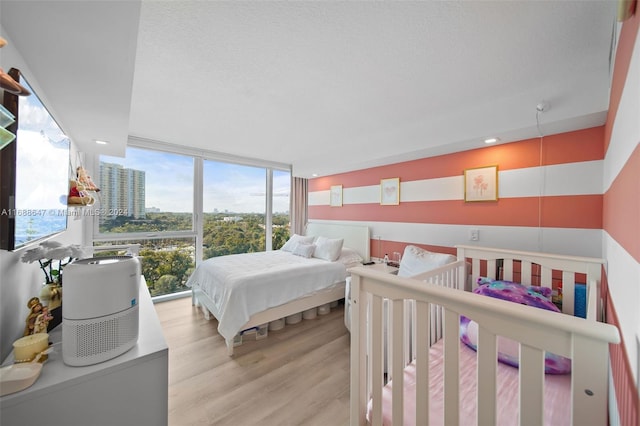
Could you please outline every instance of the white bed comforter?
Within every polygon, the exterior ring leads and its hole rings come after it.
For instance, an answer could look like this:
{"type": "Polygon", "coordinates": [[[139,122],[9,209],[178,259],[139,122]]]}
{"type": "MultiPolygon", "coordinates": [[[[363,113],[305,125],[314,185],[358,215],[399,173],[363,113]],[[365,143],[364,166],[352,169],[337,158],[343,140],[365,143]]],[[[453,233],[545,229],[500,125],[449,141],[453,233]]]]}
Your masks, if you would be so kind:
{"type": "Polygon", "coordinates": [[[212,312],[218,321],[218,332],[227,340],[232,339],[250,319],[251,315],[333,286],[344,281],[347,276],[347,268],[340,262],[331,262],[315,258],[306,258],[282,251],[272,251],[231,255],[212,258],[201,263],[187,281],[186,286],[200,288],[214,303],[217,312],[212,312]]]}

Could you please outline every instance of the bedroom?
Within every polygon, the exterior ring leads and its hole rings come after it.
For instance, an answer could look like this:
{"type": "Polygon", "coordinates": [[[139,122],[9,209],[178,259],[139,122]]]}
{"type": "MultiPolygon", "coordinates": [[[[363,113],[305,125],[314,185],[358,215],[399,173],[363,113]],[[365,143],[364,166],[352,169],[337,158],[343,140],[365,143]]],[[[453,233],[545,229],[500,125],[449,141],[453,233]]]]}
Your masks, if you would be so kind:
{"type": "MultiPolygon", "coordinates": [[[[628,382],[616,391],[636,401],[638,320],[635,307],[638,296],[638,203],[638,129],[631,117],[637,116],[637,72],[633,72],[638,62],[637,20],[636,16],[622,24],[609,98],[608,80],[604,82],[605,110],[609,104],[607,118],[597,125],[568,134],[547,133],[542,143],[551,145],[556,140],[563,147],[558,153],[562,159],[548,160],[543,164],[558,166],[549,170],[571,170],[575,177],[590,173],[587,164],[594,164],[601,180],[594,183],[581,182],[569,197],[551,196],[545,198],[543,219],[543,243],[568,243],[570,247],[547,246],[543,249],[592,250],[589,254],[604,257],[608,263],[608,280],[610,299],[625,342],[626,353],[620,356],[616,379],[628,382]],[[560,213],[577,201],[584,203],[575,205],[594,214],[580,215],[578,223],[560,213]],[[576,149],[571,143],[575,136],[587,135],[590,150],[576,149]],[[588,190],[589,197],[583,194],[581,185],[591,185],[588,190]]],[[[371,247],[374,257],[384,250],[392,253],[409,241],[439,249],[450,248],[459,240],[468,241],[468,227],[478,229],[481,244],[507,245],[513,241],[513,232],[533,245],[538,243],[538,198],[530,196],[539,188],[515,187],[512,198],[501,199],[499,207],[512,202],[517,206],[492,214],[479,205],[470,208],[483,210],[478,218],[459,218],[460,209],[448,216],[448,197],[402,200],[399,206],[379,206],[371,190],[382,178],[401,177],[401,184],[419,180],[418,186],[436,184],[438,179],[450,176],[461,178],[464,169],[498,163],[500,171],[522,176],[539,164],[535,106],[541,99],[535,97],[525,109],[526,125],[535,133],[528,137],[514,138],[509,141],[530,141],[476,150],[459,149],[460,153],[424,153],[413,163],[403,164],[405,157],[382,164],[361,165],[343,170],[323,173],[324,177],[310,180],[310,218],[317,220],[360,221],[368,223],[374,236],[371,247]],[[344,207],[331,209],[323,200],[332,185],[344,185],[344,207]],[[415,219],[407,209],[413,203],[420,205],[425,216],[415,219]],[[496,158],[501,149],[506,158],[496,158]]],[[[28,65],[54,106],[62,102],[71,93],[56,93],[55,81],[65,81],[55,70],[48,76],[46,65],[37,59],[44,56],[36,43],[20,49],[19,31],[11,27],[8,15],[12,2],[2,1],[3,31],[11,43],[1,51],[2,68],[28,65]],[[14,45],[23,59],[18,59],[9,49],[14,45]]],[[[0,254],[2,301],[11,300],[4,295],[15,290],[15,282],[20,282],[25,301],[29,292],[27,282],[37,285],[37,269],[20,264],[12,254],[4,252],[0,254]]],[[[390,143],[376,148],[357,148],[347,154],[340,150],[339,155],[363,161],[365,153],[389,157],[400,155],[390,143]]],[[[118,39],[113,40],[119,54],[135,49],[136,32],[138,28],[134,10],[135,29],[123,26],[118,39]]],[[[120,129],[122,114],[129,111],[128,106],[122,110],[90,123],[97,128],[107,125],[120,129]]],[[[3,301],[2,312],[3,351],[15,330],[6,330],[7,316],[13,316],[3,301]]],[[[92,232],[74,228],[61,237],[64,242],[77,242],[84,237],[90,238],[92,232]]],[[[492,133],[501,128],[512,128],[522,124],[505,115],[506,126],[490,120],[490,128],[476,133],[492,133]]],[[[544,130],[547,118],[561,109],[549,94],[550,111],[539,116],[544,130]]],[[[65,117],[63,121],[68,128],[84,130],[83,119],[65,117]]],[[[320,153],[308,167],[318,163],[331,167],[332,163],[327,153],[320,153]]],[[[229,152],[229,143],[215,147],[215,151],[229,152]]],[[[79,133],[77,140],[90,140],[94,137],[79,133]]],[[[124,128],[124,139],[132,131],[124,128]]],[[[104,55],[114,54],[102,44],[105,48],[104,55]]],[[[46,19],[42,16],[42,27],[46,28],[46,19]]],[[[77,85],[90,84],[78,79],[77,85]]],[[[71,225],[82,228],[75,220],[71,225]]],[[[510,179],[500,179],[507,185],[510,179]]]]}

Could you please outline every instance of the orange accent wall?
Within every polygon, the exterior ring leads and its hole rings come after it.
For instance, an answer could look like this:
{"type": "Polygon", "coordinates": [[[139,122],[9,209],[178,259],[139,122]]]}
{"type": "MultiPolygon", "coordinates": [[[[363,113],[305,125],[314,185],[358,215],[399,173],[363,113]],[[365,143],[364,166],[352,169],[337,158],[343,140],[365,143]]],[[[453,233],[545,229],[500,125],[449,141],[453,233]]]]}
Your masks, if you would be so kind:
{"type": "MultiPolygon", "coordinates": [[[[382,178],[399,177],[401,182],[461,175],[465,169],[493,164],[499,164],[499,170],[507,170],[540,166],[541,154],[540,137],[512,143],[485,147],[477,149],[372,168],[309,180],[309,192],[327,190],[333,185],[340,184],[345,188],[374,185],[379,184],[382,178]]],[[[547,136],[542,139],[542,165],[549,165],[596,160],[601,160],[605,157],[603,144],[604,126],[593,128],[547,136]]]]}
{"type": "Polygon", "coordinates": [[[638,145],[604,196],[603,209],[603,225],[608,234],[627,250],[636,261],[640,263],[640,218],[640,145],[638,145]]]}
{"type": "Polygon", "coordinates": [[[309,206],[309,217],[314,219],[335,220],[395,222],[442,224],[469,224],[495,226],[549,227],[568,228],[602,229],[602,195],[584,195],[580,196],[542,197],[504,198],[496,202],[466,203],[461,200],[410,202],[403,202],[396,206],[384,206],[377,204],[348,204],[338,208],[327,206],[309,206]],[[541,223],[539,223],[539,211],[541,207],[541,223]]]}
{"type": "Polygon", "coordinates": [[[629,19],[625,21],[621,29],[615,58],[614,69],[611,86],[609,107],[605,127],[605,153],[608,148],[615,119],[626,81],[629,67],[631,60],[640,25],[640,4],[636,3],[636,13],[629,19]]]}
{"type": "MultiPolygon", "coordinates": [[[[639,425],[640,417],[638,416],[640,403],[634,379],[628,364],[628,356],[626,346],[623,339],[620,344],[609,344],[611,368],[621,425],[639,425]]],[[[605,297],[606,322],[619,327],[619,320],[614,306],[610,297],[605,297]]],[[[606,282],[606,275],[604,279],[606,282]]]]}
{"type": "MultiPolygon", "coordinates": [[[[603,227],[607,233],[629,252],[636,261],[640,262],[640,244],[637,237],[640,233],[640,153],[637,146],[625,165],[603,197],[603,227]]],[[[635,15],[623,23],[616,53],[604,139],[605,153],[609,147],[621,97],[625,88],[628,72],[638,34],[640,23],[640,11],[637,3],[635,15]]],[[[611,368],[617,401],[617,408],[622,425],[640,425],[638,390],[634,380],[626,346],[633,343],[623,341],[618,345],[610,345],[611,368]]],[[[620,327],[619,319],[612,300],[609,294],[606,274],[603,274],[603,296],[605,300],[607,322],[620,327]]]]}
{"type": "MultiPolygon", "coordinates": [[[[309,206],[309,219],[384,222],[425,223],[433,224],[535,227],[595,229],[603,229],[603,195],[591,195],[580,195],[502,198],[495,202],[466,203],[462,200],[446,200],[403,202],[395,206],[382,206],[378,203],[358,204],[346,204],[339,208],[322,205],[309,206]]],[[[331,185],[340,184],[345,188],[379,185],[381,178],[399,177],[401,182],[456,176],[462,176],[465,169],[497,163],[500,171],[532,167],[598,160],[604,159],[604,126],[592,128],[506,144],[444,155],[335,175],[309,180],[309,192],[327,190],[331,185]]]]}

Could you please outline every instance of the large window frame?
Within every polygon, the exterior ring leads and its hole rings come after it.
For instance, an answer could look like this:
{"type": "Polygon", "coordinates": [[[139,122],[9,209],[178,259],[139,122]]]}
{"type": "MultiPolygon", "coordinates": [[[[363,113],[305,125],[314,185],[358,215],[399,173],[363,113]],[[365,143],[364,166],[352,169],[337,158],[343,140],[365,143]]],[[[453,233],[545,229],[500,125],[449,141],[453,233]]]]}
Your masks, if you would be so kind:
{"type": "MultiPolygon", "coordinates": [[[[274,170],[291,173],[292,169],[290,165],[286,164],[242,157],[211,151],[197,149],[132,137],[129,137],[127,148],[137,148],[193,157],[193,196],[192,229],[188,230],[175,231],[116,233],[100,233],[99,217],[94,216],[92,224],[92,242],[113,242],[137,240],[148,240],[178,238],[195,238],[195,263],[196,267],[203,259],[203,230],[204,220],[203,205],[204,179],[203,175],[204,161],[208,160],[231,163],[238,165],[264,168],[266,174],[265,183],[265,242],[267,251],[272,250],[273,194],[273,174],[274,170]]],[[[96,154],[93,158],[93,170],[100,170],[100,156],[96,154]]],[[[190,292],[181,292],[184,294],[166,295],[175,297],[185,295],[190,292]]]]}

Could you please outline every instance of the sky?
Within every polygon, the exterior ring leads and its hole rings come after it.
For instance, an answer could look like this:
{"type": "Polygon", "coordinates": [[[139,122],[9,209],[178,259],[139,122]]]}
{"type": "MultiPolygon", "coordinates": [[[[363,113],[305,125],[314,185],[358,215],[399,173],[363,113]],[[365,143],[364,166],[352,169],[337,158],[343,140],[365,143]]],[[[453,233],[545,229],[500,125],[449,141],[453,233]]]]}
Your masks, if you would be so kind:
{"type": "Polygon", "coordinates": [[[69,140],[54,120],[26,82],[22,78],[21,82],[33,95],[19,97],[19,126],[17,134],[16,173],[16,209],[65,209],[70,177],[69,140]]]}
{"type": "MultiPolygon", "coordinates": [[[[154,207],[166,212],[191,212],[193,207],[193,159],[187,156],[128,147],[125,158],[101,156],[100,161],[119,164],[127,168],[145,171],[146,208],[154,207]]],[[[237,213],[265,213],[265,197],[266,173],[264,168],[254,167],[204,160],[204,193],[203,212],[226,211],[237,213]]],[[[285,212],[289,210],[290,172],[274,171],[274,189],[273,212],[285,212]]],[[[100,174],[93,172],[94,177],[100,174]]]]}
{"type": "Polygon", "coordinates": [[[68,194],[70,170],[70,147],[69,140],[25,80],[21,78],[20,83],[33,93],[29,96],[20,96],[18,104],[18,126],[16,138],[16,181],[15,204],[15,242],[17,248],[31,238],[39,238],[65,229],[67,223],[66,210],[66,198],[68,194]]]}

